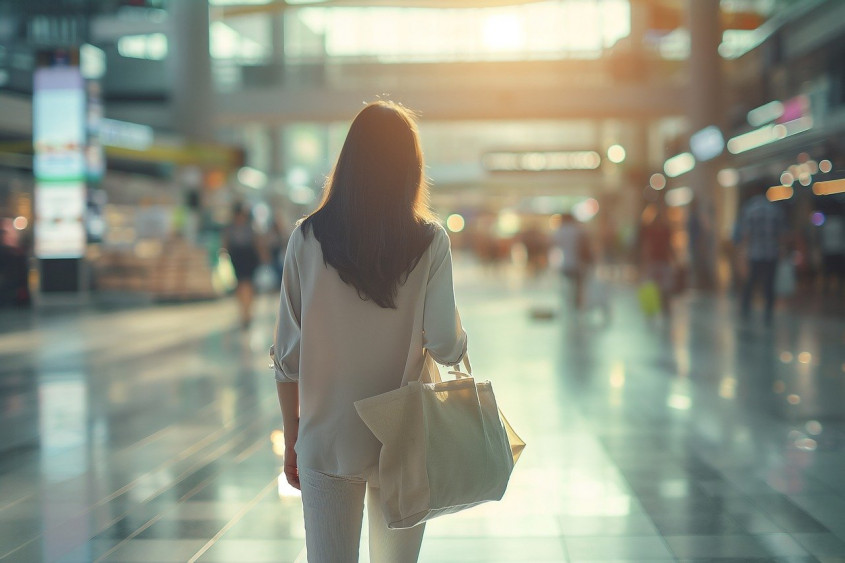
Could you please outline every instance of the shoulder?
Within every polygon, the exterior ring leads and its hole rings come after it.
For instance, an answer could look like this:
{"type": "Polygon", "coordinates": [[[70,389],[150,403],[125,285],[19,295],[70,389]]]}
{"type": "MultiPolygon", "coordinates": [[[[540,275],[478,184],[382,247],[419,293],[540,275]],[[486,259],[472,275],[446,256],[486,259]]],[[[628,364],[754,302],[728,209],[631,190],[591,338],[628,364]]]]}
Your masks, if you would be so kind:
{"type": "Polygon", "coordinates": [[[450,238],[445,228],[438,221],[428,221],[424,223],[425,231],[425,236],[429,241],[427,251],[435,262],[450,252],[450,238]]]}
{"type": "Polygon", "coordinates": [[[310,230],[307,225],[304,225],[302,221],[299,221],[291,232],[287,242],[288,247],[295,251],[301,248],[305,243],[307,238],[314,239],[313,234],[308,234],[310,230]]]}
{"type": "Polygon", "coordinates": [[[296,224],[294,228],[291,232],[289,238],[290,242],[301,242],[304,237],[304,229],[303,224],[301,221],[296,224]]]}
{"type": "Polygon", "coordinates": [[[436,245],[444,245],[449,246],[450,242],[450,238],[447,231],[443,225],[436,221],[426,222],[427,228],[432,237],[432,248],[436,245]]]}

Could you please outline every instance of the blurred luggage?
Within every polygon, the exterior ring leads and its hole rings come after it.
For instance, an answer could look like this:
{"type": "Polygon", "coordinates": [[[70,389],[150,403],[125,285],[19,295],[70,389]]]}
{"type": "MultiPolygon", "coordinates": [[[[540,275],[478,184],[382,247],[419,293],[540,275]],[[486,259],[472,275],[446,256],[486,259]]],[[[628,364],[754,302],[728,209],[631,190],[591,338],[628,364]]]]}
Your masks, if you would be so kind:
{"type": "Polygon", "coordinates": [[[655,315],[661,311],[660,294],[659,289],[656,283],[651,280],[640,285],[638,289],[638,297],[641,309],[645,315],[650,317],[655,315]]]}
{"type": "Polygon", "coordinates": [[[555,310],[551,307],[535,306],[537,307],[532,307],[529,311],[530,318],[534,320],[550,320],[555,318],[556,314],[555,310]]]}

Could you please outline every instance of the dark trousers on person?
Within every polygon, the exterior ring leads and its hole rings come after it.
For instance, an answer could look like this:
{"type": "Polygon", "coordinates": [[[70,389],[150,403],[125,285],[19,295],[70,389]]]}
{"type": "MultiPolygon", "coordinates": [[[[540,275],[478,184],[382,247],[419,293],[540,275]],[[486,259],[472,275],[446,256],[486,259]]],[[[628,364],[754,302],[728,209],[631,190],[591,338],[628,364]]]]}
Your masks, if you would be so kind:
{"type": "Polygon", "coordinates": [[[755,286],[762,285],[765,299],[765,318],[767,323],[771,321],[774,303],[775,293],[775,277],[777,265],[777,259],[769,260],[749,260],[749,273],[743,290],[742,299],[742,315],[747,318],[750,313],[752,296],[755,286]]]}
{"type": "Polygon", "coordinates": [[[569,290],[571,294],[572,305],[577,310],[581,310],[584,305],[584,289],[583,285],[584,279],[584,273],[580,270],[567,270],[562,273],[569,281],[571,286],[569,290]]]}

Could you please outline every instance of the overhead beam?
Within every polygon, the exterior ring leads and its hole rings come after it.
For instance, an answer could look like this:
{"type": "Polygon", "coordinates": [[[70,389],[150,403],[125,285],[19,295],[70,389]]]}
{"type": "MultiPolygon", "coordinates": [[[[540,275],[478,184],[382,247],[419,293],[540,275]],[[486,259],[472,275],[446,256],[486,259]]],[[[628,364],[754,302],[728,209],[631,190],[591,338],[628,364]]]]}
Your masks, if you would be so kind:
{"type": "Polygon", "coordinates": [[[556,119],[560,120],[621,118],[626,119],[648,119],[684,115],[685,87],[667,86],[658,90],[652,87],[632,85],[613,87],[575,87],[559,89],[528,90],[515,83],[480,92],[476,89],[456,87],[428,90],[395,88],[386,96],[379,90],[362,88],[339,91],[320,88],[287,89],[275,88],[252,89],[221,95],[218,99],[217,123],[223,125],[256,122],[280,124],[306,121],[321,122],[346,121],[359,111],[363,103],[382,97],[387,97],[420,112],[424,121],[556,119]]]}
{"type": "Polygon", "coordinates": [[[213,7],[212,17],[235,17],[255,14],[279,12],[288,10],[311,7],[393,7],[439,9],[458,9],[463,8],[472,9],[500,7],[536,3],[543,0],[318,0],[289,3],[283,0],[276,0],[265,4],[251,5],[234,4],[230,5],[218,5],[213,7]]]}

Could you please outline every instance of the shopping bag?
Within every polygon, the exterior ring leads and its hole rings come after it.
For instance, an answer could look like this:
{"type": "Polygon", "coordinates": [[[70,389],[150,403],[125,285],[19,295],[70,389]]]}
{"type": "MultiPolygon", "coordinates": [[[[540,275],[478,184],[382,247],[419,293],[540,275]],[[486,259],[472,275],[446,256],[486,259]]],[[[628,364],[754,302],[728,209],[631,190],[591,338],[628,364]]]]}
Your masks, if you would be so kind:
{"type": "Polygon", "coordinates": [[[782,259],[778,262],[775,277],[775,294],[784,298],[795,294],[796,284],[795,266],[792,261],[788,259],[782,259]]]}
{"type": "Polygon", "coordinates": [[[656,283],[651,280],[640,285],[638,289],[638,297],[641,309],[646,316],[652,316],[660,312],[661,308],[660,297],[660,292],[656,283]]]}
{"type": "Polygon", "coordinates": [[[513,468],[525,445],[499,410],[490,381],[477,381],[467,373],[452,370],[457,379],[442,381],[434,361],[426,354],[421,377],[396,390],[354,402],[358,415],[381,443],[378,472],[382,506],[389,528],[409,528],[435,517],[464,510],[482,503],[501,499],[505,491],[513,468]]]}

